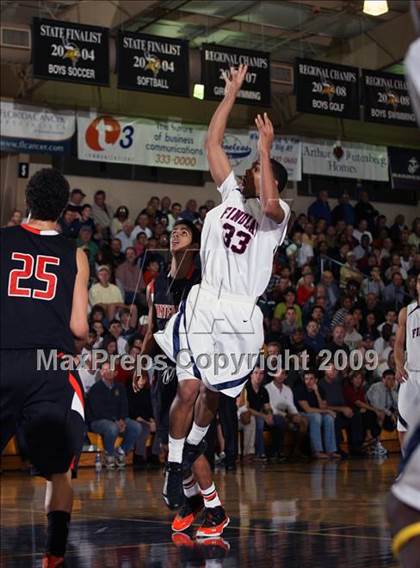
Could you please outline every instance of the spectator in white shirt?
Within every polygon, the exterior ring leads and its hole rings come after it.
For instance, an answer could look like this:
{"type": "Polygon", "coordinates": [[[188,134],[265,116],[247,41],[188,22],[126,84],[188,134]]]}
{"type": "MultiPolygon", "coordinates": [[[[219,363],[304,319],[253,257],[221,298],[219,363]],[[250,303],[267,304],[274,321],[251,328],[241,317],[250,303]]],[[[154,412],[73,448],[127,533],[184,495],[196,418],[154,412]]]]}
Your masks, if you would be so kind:
{"type": "Polygon", "coordinates": [[[182,208],[180,203],[176,202],[172,204],[170,213],[168,215],[168,224],[167,229],[170,233],[171,232],[176,221],[180,215],[181,213],[182,208]]]}
{"type": "Polygon", "coordinates": [[[290,457],[294,458],[302,456],[301,447],[308,425],[306,418],[300,415],[294,403],[293,393],[289,386],[284,384],[287,374],[285,370],[278,370],[273,376],[273,380],[265,386],[269,396],[270,405],[272,409],[274,422],[276,422],[276,417],[283,419],[287,422],[288,429],[297,433],[293,450],[290,457]]]}
{"type": "Polygon", "coordinates": [[[367,235],[369,238],[369,243],[371,243],[373,239],[370,231],[368,231],[368,223],[366,219],[361,219],[356,229],[353,230],[353,237],[359,242],[357,243],[361,243],[361,239],[363,235],[367,235]]]}
{"type": "Polygon", "coordinates": [[[397,321],[397,313],[395,309],[389,309],[386,311],[385,318],[385,322],[384,322],[377,326],[377,329],[379,333],[381,333],[384,325],[387,323],[391,325],[392,327],[392,334],[396,334],[398,326],[397,321]]]}
{"type": "Polygon", "coordinates": [[[124,301],[120,289],[115,285],[110,282],[110,268],[106,265],[98,266],[97,273],[98,282],[91,287],[89,291],[89,302],[91,306],[100,305],[104,309],[109,321],[113,319],[117,309],[124,307],[124,301]]]}
{"type": "Polygon", "coordinates": [[[115,319],[110,322],[109,331],[116,341],[117,345],[117,351],[119,355],[126,354],[127,350],[128,341],[122,337],[122,327],[121,322],[115,319]]]}
{"type": "Polygon", "coordinates": [[[351,350],[357,349],[360,345],[362,341],[362,336],[355,328],[355,317],[351,314],[347,314],[344,318],[344,325],[345,331],[344,342],[349,348],[351,350]]]}
{"type": "Polygon", "coordinates": [[[129,221],[125,221],[122,226],[122,230],[118,232],[115,236],[116,239],[120,240],[121,244],[121,253],[125,253],[126,249],[133,246],[135,239],[133,236],[134,229],[133,224],[129,221]]]}
{"type": "Polygon", "coordinates": [[[138,215],[138,216],[135,222],[135,226],[131,234],[131,236],[133,243],[137,236],[140,232],[144,232],[149,240],[153,235],[153,231],[149,228],[150,220],[148,213],[142,213],[138,215]]]}

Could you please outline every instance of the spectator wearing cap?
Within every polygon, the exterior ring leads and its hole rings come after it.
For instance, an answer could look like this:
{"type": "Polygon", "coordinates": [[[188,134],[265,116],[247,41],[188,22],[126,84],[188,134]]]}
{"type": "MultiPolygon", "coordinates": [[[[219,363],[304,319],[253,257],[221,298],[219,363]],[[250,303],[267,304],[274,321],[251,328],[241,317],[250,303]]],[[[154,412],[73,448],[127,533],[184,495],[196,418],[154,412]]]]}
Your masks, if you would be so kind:
{"type": "Polygon", "coordinates": [[[110,321],[114,319],[116,311],[125,305],[120,289],[115,285],[110,282],[111,272],[110,267],[106,265],[98,266],[97,273],[98,282],[91,287],[89,291],[89,302],[91,306],[100,305],[105,311],[108,320],[110,321]]]}
{"type": "Polygon", "coordinates": [[[135,221],[135,225],[133,230],[131,234],[132,239],[135,240],[138,234],[142,232],[146,234],[147,238],[152,238],[153,233],[149,226],[150,224],[150,216],[146,213],[140,213],[137,217],[135,221]]]}
{"type": "Polygon", "coordinates": [[[94,221],[98,227],[98,229],[104,239],[108,239],[110,234],[110,229],[112,221],[113,215],[113,209],[106,202],[106,196],[105,191],[101,190],[97,190],[94,196],[94,203],[92,207],[92,212],[94,221]]]}
{"type": "Polygon", "coordinates": [[[348,193],[344,192],[338,199],[338,205],[333,209],[332,214],[332,221],[335,226],[340,221],[344,221],[346,225],[354,225],[355,220],[355,216],[354,207],[350,203],[350,198],[348,193]]]}
{"type": "Polygon", "coordinates": [[[186,204],[185,208],[181,213],[180,217],[183,219],[187,219],[191,222],[195,222],[199,218],[199,214],[197,212],[197,204],[196,200],[192,199],[189,199],[186,204]]]}
{"type": "Polygon", "coordinates": [[[111,223],[111,229],[110,227],[112,237],[116,237],[119,232],[123,230],[124,223],[129,222],[129,209],[125,206],[119,206],[116,210],[114,217],[111,223]]]}
{"type": "Polygon", "coordinates": [[[128,247],[125,252],[125,256],[126,260],[117,268],[115,275],[119,284],[124,290],[124,302],[129,305],[133,303],[145,306],[145,286],[141,271],[137,264],[135,249],[132,247],[128,247]]]}
{"type": "MultiPolygon", "coordinates": [[[[121,252],[124,253],[126,252],[127,248],[134,246],[136,239],[133,235],[133,231],[134,227],[130,221],[128,219],[122,223],[122,229],[116,234],[114,238],[119,240],[121,244],[121,252]]],[[[145,231],[144,233],[138,232],[137,237],[140,233],[145,235],[145,231]]]]}
{"type": "Polygon", "coordinates": [[[354,280],[361,283],[363,279],[363,275],[358,269],[356,263],[356,259],[355,254],[351,251],[349,251],[346,256],[346,262],[340,269],[340,288],[345,289],[349,280],[354,280]]]}
{"type": "Polygon", "coordinates": [[[83,200],[86,196],[86,194],[80,189],[76,188],[71,191],[71,192],[69,201],[67,207],[71,210],[80,215],[82,210],[82,204],[83,200]]]}
{"type": "Polygon", "coordinates": [[[78,248],[80,248],[86,252],[88,257],[89,263],[91,270],[93,269],[96,255],[99,249],[98,245],[92,240],[93,235],[91,226],[87,223],[86,225],[82,224],[79,231],[79,236],[76,242],[78,248]]]}
{"type": "Polygon", "coordinates": [[[328,195],[327,191],[321,190],[318,195],[318,198],[312,203],[308,209],[308,217],[313,220],[324,219],[328,225],[332,224],[331,223],[331,212],[330,207],[328,201],[328,195]]]}

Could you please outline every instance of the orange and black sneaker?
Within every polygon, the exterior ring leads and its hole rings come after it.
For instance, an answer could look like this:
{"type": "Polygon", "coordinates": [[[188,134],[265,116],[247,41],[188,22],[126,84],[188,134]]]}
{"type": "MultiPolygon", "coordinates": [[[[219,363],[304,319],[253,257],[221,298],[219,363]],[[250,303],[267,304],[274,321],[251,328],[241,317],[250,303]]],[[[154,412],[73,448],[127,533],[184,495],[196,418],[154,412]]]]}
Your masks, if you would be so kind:
{"type": "Polygon", "coordinates": [[[230,520],[222,506],[219,506],[211,508],[205,507],[205,516],[204,520],[202,524],[198,529],[196,535],[197,538],[206,537],[216,537],[220,536],[223,532],[224,528],[229,524],[230,520]]]}
{"type": "Polygon", "coordinates": [[[174,519],[172,523],[172,531],[177,532],[183,531],[189,528],[197,517],[200,514],[204,507],[204,501],[202,495],[197,495],[192,497],[186,498],[183,506],[178,513],[174,519]]]}
{"type": "Polygon", "coordinates": [[[42,568],[63,568],[64,566],[64,557],[59,557],[48,554],[45,554],[42,561],[42,568]]]}

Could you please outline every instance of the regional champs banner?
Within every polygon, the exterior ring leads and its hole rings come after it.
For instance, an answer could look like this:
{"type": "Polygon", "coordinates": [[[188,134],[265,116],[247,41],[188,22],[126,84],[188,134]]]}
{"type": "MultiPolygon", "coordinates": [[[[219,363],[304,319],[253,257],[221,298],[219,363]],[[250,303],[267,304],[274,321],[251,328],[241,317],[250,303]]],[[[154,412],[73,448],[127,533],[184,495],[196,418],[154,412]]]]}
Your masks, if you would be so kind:
{"type": "Polygon", "coordinates": [[[331,140],[310,141],[305,139],[302,143],[302,153],[303,173],[310,174],[331,176],[382,181],[388,181],[389,177],[387,148],[384,146],[378,146],[345,142],[341,145],[338,145],[331,140]]]}
{"type": "Polygon", "coordinates": [[[0,147],[1,151],[28,153],[62,153],[70,150],[70,141],[75,132],[75,113],[71,111],[60,111],[39,107],[20,104],[12,101],[0,101],[0,147]]]}
{"type": "MultiPolygon", "coordinates": [[[[204,149],[207,126],[170,121],[160,121],[141,118],[116,117],[107,115],[99,116],[95,114],[79,113],[77,118],[78,134],[78,159],[152,166],[207,171],[208,165],[204,149]]],[[[241,131],[227,130],[224,139],[224,148],[236,173],[241,176],[257,157],[258,153],[257,145],[258,137],[256,131],[241,131]]],[[[273,143],[272,156],[283,164],[288,171],[289,179],[293,181],[301,181],[301,144],[299,139],[276,137],[273,143]]]]}

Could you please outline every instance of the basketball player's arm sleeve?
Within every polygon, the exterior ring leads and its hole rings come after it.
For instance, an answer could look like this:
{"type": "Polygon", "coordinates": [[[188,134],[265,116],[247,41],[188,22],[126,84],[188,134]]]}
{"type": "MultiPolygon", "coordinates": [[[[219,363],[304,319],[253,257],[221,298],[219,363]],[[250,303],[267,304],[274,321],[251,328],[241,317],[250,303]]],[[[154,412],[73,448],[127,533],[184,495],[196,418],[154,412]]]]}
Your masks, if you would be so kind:
{"type": "Polygon", "coordinates": [[[229,197],[230,193],[238,188],[238,184],[235,176],[233,170],[230,170],[230,172],[226,178],[217,188],[222,197],[222,201],[224,201],[229,197]]]}
{"type": "Polygon", "coordinates": [[[86,255],[81,249],[77,249],[76,254],[77,271],[73,294],[72,308],[70,322],[70,329],[73,335],[79,340],[86,341],[88,333],[87,312],[88,314],[88,291],[89,269],[88,261],[86,255]]]}
{"type": "Polygon", "coordinates": [[[210,122],[206,139],[205,144],[206,153],[209,166],[212,177],[217,186],[220,186],[226,179],[231,171],[231,167],[227,156],[223,148],[223,140],[228,118],[234,104],[236,96],[233,92],[225,96],[218,106],[210,122]]]}

